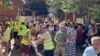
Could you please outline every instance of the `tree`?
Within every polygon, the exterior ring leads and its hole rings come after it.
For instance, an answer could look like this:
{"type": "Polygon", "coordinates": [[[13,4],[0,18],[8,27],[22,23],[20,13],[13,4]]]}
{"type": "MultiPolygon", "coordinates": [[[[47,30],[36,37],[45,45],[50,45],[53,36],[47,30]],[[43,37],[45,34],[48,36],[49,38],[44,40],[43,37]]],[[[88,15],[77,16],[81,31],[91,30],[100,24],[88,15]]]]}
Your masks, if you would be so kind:
{"type": "Polygon", "coordinates": [[[11,0],[1,0],[0,2],[0,6],[3,6],[4,7],[12,10],[13,8],[13,4],[11,0]]]}
{"type": "Polygon", "coordinates": [[[61,0],[62,4],[61,8],[62,10],[65,14],[65,19],[67,19],[67,14],[69,13],[73,13],[73,22],[77,21],[76,20],[75,17],[76,19],[75,14],[77,12],[79,12],[78,8],[78,4],[77,3],[81,0],[62,0],[62,2],[61,0]]]}
{"type": "Polygon", "coordinates": [[[93,18],[95,22],[100,22],[100,5],[94,5],[92,15],[93,15],[92,19],[93,18]]]}
{"type": "Polygon", "coordinates": [[[77,6],[76,2],[77,4],[78,0],[46,0],[46,4],[49,6],[48,9],[49,12],[54,14],[55,15],[56,14],[58,10],[62,10],[65,14],[65,19],[67,19],[67,14],[70,13],[74,13],[74,17],[75,16],[75,12],[78,12],[77,6]]]}
{"type": "Polygon", "coordinates": [[[61,8],[61,2],[60,1],[62,0],[45,0],[45,2],[48,6],[48,12],[53,14],[56,15],[58,10],[62,9],[61,8]]]}

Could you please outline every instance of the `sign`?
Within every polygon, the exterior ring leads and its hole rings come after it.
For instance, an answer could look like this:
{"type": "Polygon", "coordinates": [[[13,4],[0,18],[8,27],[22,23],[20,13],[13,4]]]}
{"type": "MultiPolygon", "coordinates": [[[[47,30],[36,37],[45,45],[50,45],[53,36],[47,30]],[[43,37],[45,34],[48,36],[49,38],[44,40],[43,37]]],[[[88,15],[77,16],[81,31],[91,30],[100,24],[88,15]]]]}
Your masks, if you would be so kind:
{"type": "Polygon", "coordinates": [[[33,20],[32,16],[20,16],[16,18],[21,22],[31,22],[33,20]]]}
{"type": "Polygon", "coordinates": [[[83,24],[84,24],[84,18],[77,18],[76,21],[76,23],[83,24]]]}

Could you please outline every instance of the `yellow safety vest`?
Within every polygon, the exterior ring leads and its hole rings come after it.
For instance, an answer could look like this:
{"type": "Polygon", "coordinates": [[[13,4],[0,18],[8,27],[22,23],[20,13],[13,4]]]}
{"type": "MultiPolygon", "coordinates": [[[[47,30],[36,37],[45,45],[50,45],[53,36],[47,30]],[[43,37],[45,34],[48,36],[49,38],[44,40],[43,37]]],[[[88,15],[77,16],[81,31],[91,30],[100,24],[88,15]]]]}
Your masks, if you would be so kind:
{"type": "Polygon", "coordinates": [[[22,35],[21,36],[25,35],[26,31],[27,31],[27,27],[23,25],[22,24],[20,28],[23,28],[19,30],[18,35],[22,35]]]}
{"type": "Polygon", "coordinates": [[[20,23],[18,22],[14,22],[14,31],[19,31],[20,27],[20,23]]]}
{"type": "Polygon", "coordinates": [[[9,26],[6,30],[6,32],[5,32],[3,37],[4,41],[9,42],[10,38],[11,28],[9,26]]]}
{"type": "MultiPolygon", "coordinates": [[[[27,41],[24,37],[21,42],[22,44],[27,45],[28,45],[29,41],[28,43],[28,40],[27,41]]],[[[30,41],[32,38],[31,32],[29,32],[29,33],[28,38],[30,41]]],[[[28,29],[26,32],[28,32],[30,30],[28,29]]]]}
{"type": "Polygon", "coordinates": [[[43,35],[43,39],[45,35],[46,35],[50,36],[48,37],[49,39],[44,41],[43,43],[44,47],[44,50],[50,50],[54,49],[54,45],[51,37],[49,32],[45,32],[43,35]]]}

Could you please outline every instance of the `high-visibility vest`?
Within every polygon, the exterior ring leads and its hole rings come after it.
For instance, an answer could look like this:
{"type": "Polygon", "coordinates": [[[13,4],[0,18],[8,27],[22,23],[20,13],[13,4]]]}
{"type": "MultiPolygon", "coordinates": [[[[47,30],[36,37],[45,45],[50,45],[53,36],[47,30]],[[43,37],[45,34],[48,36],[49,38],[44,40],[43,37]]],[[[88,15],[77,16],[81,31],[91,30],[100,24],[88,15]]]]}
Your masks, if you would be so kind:
{"type": "MultiPolygon", "coordinates": [[[[21,42],[22,44],[27,45],[28,45],[28,40],[27,41],[24,37],[21,42]]],[[[29,32],[29,33],[28,38],[30,41],[32,38],[31,32],[29,32]]],[[[29,30],[29,29],[25,32],[27,33],[29,30]]]]}
{"type": "Polygon", "coordinates": [[[51,37],[49,32],[45,32],[43,35],[43,39],[45,35],[47,35],[50,37],[46,37],[50,39],[44,40],[43,44],[44,46],[44,50],[50,50],[54,49],[54,45],[51,37]]]}
{"type": "Polygon", "coordinates": [[[19,31],[20,27],[19,29],[20,26],[20,23],[18,22],[14,22],[14,31],[19,31]]]}
{"type": "Polygon", "coordinates": [[[4,38],[4,41],[8,42],[10,39],[11,28],[9,26],[4,33],[3,40],[4,38]]]}
{"type": "Polygon", "coordinates": [[[19,30],[18,35],[19,35],[23,36],[26,32],[27,31],[27,27],[23,25],[21,25],[21,29],[19,30]]]}

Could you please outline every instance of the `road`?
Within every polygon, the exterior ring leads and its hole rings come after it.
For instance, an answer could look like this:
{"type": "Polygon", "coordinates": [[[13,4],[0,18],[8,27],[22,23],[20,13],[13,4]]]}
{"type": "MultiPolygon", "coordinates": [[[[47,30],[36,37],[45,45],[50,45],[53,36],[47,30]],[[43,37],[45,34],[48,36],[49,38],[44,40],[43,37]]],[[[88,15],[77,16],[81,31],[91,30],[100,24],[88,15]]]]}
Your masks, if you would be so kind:
{"type": "MultiPolygon", "coordinates": [[[[14,45],[14,40],[11,40],[11,51],[9,55],[7,56],[21,56],[21,49],[19,47],[18,49],[14,48],[13,43],[14,45]]],[[[76,56],[82,56],[83,50],[84,49],[81,49],[77,48],[76,52],[76,56]]],[[[30,56],[36,56],[31,48],[30,52],[30,56]]]]}

